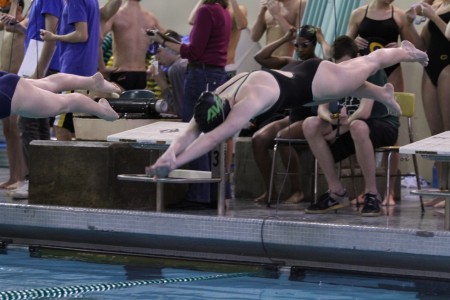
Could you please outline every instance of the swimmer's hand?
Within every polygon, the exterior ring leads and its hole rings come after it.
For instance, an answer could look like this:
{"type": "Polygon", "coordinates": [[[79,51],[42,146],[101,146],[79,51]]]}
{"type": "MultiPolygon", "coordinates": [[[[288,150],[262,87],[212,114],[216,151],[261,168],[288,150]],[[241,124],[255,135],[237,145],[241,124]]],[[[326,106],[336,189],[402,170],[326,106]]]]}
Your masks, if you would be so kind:
{"type": "Polygon", "coordinates": [[[175,161],[176,163],[176,157],[174,152],[169,148],[154,164],[145,168],[145,172],[148,176],[152,177],[161,178],[167,177],[170,171],[176,168],[175,161]]]}
{"type": "Polygon", "coordinates": [[[157,167],[151,166],[150,167],[146,167],[145,171],[146,175],[150,177],[163,178],[167,178],[171,170],[169,166],[161,166],[157,167]]]}

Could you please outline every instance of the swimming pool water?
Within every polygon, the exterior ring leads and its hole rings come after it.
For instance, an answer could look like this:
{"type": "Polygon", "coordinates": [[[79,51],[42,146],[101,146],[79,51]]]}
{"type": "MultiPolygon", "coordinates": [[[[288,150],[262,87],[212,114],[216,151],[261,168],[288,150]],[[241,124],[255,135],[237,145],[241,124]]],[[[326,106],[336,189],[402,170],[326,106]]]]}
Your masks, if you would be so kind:
{"type": "Polygon", "coordinates": [[[99,299],[103,300],[116,299],[233,299],[358,299],[450,299],[450,282],[413,279],[402,279],[390,277],[363,276],[351,274],[306,270],[294,278],[288,271],[261,273],[231,278],[204,280],[208,276],[221,273],[169,267],[161,265],[130,264],[98,263],[62,259],[30,257],[27,247],[9,247],[7,251],[0,256],[0,291],[38,289],[79,285],[88,286],[103,283],[133,282],[138,280],[151,281],[163,278],[169,280],[175,278],[198,278],[189,282],[178,282],[162,284],[151,284],[135,287],[66,296],[58,299],[99,299]]]}

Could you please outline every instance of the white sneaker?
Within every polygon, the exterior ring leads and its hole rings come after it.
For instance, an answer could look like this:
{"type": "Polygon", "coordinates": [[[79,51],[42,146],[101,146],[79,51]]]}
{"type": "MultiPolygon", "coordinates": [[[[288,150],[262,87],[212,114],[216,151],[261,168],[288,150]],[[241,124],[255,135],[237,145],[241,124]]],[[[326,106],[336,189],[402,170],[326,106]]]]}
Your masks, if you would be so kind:
{"type": "Polygon", "coordinates": [[[28,199],[28,196],[29,182],[27,179],[22,186],[15,190],[13,194],[12,193],[12,198],[16,200],[27,199],[28,199]]]}

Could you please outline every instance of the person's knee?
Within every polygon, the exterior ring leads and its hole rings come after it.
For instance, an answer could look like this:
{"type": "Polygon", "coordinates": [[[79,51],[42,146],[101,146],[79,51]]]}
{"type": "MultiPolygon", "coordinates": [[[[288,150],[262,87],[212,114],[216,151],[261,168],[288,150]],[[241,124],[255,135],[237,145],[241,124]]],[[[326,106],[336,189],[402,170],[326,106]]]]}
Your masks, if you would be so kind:
{"type": "Polygon", "coordinates": [[[256,132],[252,137],[252,147],[254,152],[262,149],[266,149],[272,145],[274,137],[270,136],[265,132],[256,132]]]}
{"type": "Polygon", "coordinates": [[[369,138],[370,131],[368,125],[364,121],[358,120],[356,120],[351,123],[350,127],[350,131],[352,138],[355,142],[361,140],[368,138],[369,138]]]}
{"type": "Polygon", "coordinates": [[[307,139],[311,138],[315,136],[319,133],[321,129],[320,130],[323,121],[318,117],[309,117],[303,121],[302,127],[305,138],[307,139]]]}

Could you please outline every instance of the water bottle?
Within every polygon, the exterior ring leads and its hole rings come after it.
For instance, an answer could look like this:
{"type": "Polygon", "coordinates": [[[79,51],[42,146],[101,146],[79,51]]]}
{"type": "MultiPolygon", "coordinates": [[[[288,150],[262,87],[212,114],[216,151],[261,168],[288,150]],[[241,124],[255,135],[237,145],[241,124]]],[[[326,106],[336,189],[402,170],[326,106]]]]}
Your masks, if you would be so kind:
{"type": "Polygon", "coordinates": [[[438,188],[439,186],[438,178],[437,165],[436,163],[433,164],[432,173],[432,188],[438,188]]]}

